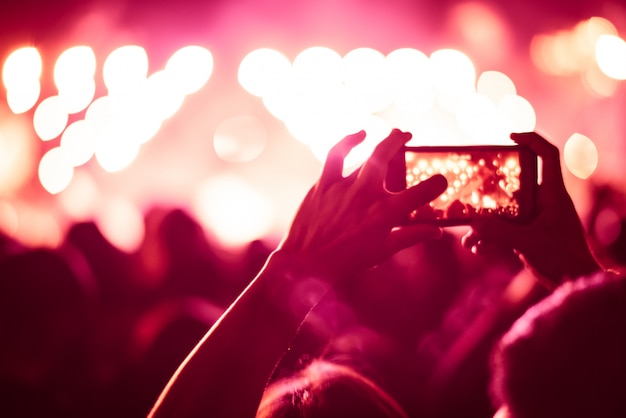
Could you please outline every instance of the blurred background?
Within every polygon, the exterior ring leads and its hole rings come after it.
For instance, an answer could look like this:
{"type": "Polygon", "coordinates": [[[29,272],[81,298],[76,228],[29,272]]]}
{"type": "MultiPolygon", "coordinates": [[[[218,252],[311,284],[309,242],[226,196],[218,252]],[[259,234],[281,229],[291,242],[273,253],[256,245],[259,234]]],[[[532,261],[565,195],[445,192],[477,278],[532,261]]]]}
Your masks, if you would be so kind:
{"type": "Polygon", "coordinates": [[[370,138],[356,164],[393,126],[413,131],[415,144],[508,143],[507,131],[537,129],[564,150],[569,138],[567,182],[583,214],[588,213],[590,185],[607,184],[623,191],[625,143],[622,124],[626,47],[620,35],[626,24],[626,10],[619,1],[539,1],[518,5],[489,1],[339,1],[293,2],[279,1],[129,2],[68,1],[62,2],[25,1],[5,5],[0,20],[0,55],[4,80],[0,104],[0,229],[28,244],[56,246],[71,222],[94,218],[107,236],[121,249],[135,251],[143,236],[142,215],[155,204],[188,207],[217,241],[231,247],[262,237],[280,237],[305,192],[315,179],[328,146],[347,133],[366,128],[370,138]]]}
{"type": "MultiPolygon", "coordinates": [[[[328,148],[345,135],[365,128],[368,139],[348,156],[346,171],[355,167],[395,127],[412,132],[414,145],[510,144],[509,133],[537,130],[561,149],[564,178],[598,257],[606,266],[626,267],[626,41],[626,8],[622,0],[530,0],[523,2],[424,0],[235,0],[223,1],[25,0],[3,4],[0,13],[0,395],[0,416],[144,416],[180,361],[251,279],[287,229],[301,199],[316,180],[328,148]]],[[[488,396],[488,357],[491,344],[525,308],[544,295],[531,280],[514,279],[521,266],[516,257],[475,258],[458,246],[459,229],[449,228],[439,242],[411,248],[318,308],[319,316],[306,325],[276,375],[298,368],[303,358],[332,353],[360,364],[360,369],[386,387],[412,415],[426,417],[485,417],[494,412],[488,396]]]]}

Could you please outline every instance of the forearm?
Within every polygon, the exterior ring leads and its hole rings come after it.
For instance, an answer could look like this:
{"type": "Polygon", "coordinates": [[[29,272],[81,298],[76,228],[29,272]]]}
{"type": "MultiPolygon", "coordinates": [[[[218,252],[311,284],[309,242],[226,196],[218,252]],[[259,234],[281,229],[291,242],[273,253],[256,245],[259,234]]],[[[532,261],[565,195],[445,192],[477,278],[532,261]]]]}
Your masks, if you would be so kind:
{"type": "Polygon", "coordinates": [[[315,274],[313,267],[277,251],[271,257],[261,272],[204,337],[174,375],[151,413],[152,417],[193,417],[197,416],[254,417],[268,379],[308,313],[322,297],[328,287],[321,274],[315,274]]]}

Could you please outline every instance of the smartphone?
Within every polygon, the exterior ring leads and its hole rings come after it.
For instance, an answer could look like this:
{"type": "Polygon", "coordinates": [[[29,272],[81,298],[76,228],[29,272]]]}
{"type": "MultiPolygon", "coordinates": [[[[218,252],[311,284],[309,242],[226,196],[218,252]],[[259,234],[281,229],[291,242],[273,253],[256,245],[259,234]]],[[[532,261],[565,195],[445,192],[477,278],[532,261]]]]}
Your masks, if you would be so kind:
{"type": "Polygon", "coordinates": [[[398,192],[414,185],[438,173],[444,175],[448,182],[448,189],[429,204],[412,212],[407,221],[411,223],[422,222],[444,226],[467,225],[477,216],[493,214],[514,222],[525,223],[532,219],[535,213],[535,197],[537,186],[538,161],[536,156],[529,148],[516,145],[484,145],[480,146],[406,146],[391,160],[385,184],[389,191],[398,192]]]}

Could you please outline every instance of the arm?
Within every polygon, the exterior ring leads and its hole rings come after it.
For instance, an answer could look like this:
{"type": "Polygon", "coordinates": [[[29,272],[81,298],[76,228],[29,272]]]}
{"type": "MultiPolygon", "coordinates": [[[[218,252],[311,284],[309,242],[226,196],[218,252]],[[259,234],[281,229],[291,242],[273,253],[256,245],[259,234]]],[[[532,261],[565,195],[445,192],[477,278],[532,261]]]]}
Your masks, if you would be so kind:
{"type": "Polygon", "coordinates": [[[529,225],[519,225],[489,217],[481,217],[474,222],[470,231],[463,238],[463,245],[479,253],[484,249],[494,245],[510,248],[517,252],[522,260],[545,286],[551,288],[566,280],[589,274],[601,269],[593,256],[586,240],[586,235],[573,203],[563,183],[558,149],[536,133],[511,134],[511,138],[519,144],[528,146],[543,160],[542,181],[537,194],[537,216],[529,225]]]}
{"type": "Polygon", "coordinates": [[[302,202],[287,236],[257,276],[198,344],[179,368],[162,393],[151,413],[150,417],[208,417],[251,417],[255,415],[267,381],[306,316],[328,289],[343,278],[373,266],[403,248],[440,235],[440,229],[425,225],[399,226],[408,213],[438,196],[447,186],[445,178],[436,176],[400,193],[391,194],[383,186],[387,165],[394,154],[410,139],[410,135],[394,130],[377,148],[362,167],[347,177],[342,176],[343,162],[350,150],[365,138],[365,132],[346,137],[331,150],[321,176],[302,202]]]}

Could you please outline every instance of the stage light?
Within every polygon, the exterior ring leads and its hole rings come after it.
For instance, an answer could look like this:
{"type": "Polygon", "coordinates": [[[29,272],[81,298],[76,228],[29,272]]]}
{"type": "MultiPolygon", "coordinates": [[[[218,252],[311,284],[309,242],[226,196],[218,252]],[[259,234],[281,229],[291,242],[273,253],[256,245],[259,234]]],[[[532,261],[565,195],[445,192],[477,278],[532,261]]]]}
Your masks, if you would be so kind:
{"type": "Polygon", "coordinates": [[[371,48],[357,48],[347,53],[343,58],[343,79],[342,81],[348,97],[348,105],[360,111],[368,113],[374,113],[382,111],[390,105],[391,101],[391,94],[386,84],[385,73],[385,56],[380,52],[371,48]]]}
{"type": "Polygon", "coordinates": [[[167,71],[162,70],[154,73],[149,76],[146,83],[146,87],[144,99],[140,105],[141,107],[146,109],[148,113],[163,121],[173,116],[181,107],[186,96],[182,93],[181,87],[177,84],[177,80],[167,71]]]}
{"type": "Polygon", "coordinates": [[[595,55],[599,68],[608,76],[617,80],[626,80],[626,41],[617,36],[611,35],[600,35],[596,44],[596,55],[595,55]]]}
{"type": "Polygon", "coordinates": [[[83,110],[90,104],[93,99],[96,89],[94,77],[96,68],[96,58],[92,49],[87,46],[75,46],[64,51],[57,59],[54,69],[54,80],[58,90],[58,95],[63,101],[66,111],[71,114],[77,113],[83,110]]]}
{"type": "Polygon", "coordinates": [[[478,79],[476,89],[478,93],[487,97],[492,101],[494,105],[497,105],[504,96],[511,95],[516,95],[517,91],[514,82],[505,74],[498,71],[486,71],[481,73],[478,79]]]}
{"type": "Polygon", "coordinates": [[[73,167],[78,167],[88,162],[95,153],[96,141],[96,133],[90,123],[85,120],[78,120],[69,125],[62,134],[60,142],[60,147],[66,158],[73,167]]]}
{"type": "Polygon", "coordinates": [[[276,211],[272,206],[271,201],[243,180],[233,176],[218,176],[209,179],[199,187],[195,195],[193,208],[196,216],[206,230],[215,235],[223,245],[235,247],[247,244],[253,240],[265,237],[272,227],[275,220],[272,215],[276,211]]]}
{"type": "Polygon", "coordinates": [[[7,89],[7,103],[11,111],[15,114],[21,114],[30,110],[38,101],[41,91],[41,85],[38,80],[27,83],[23,83],[18,85],[14,85],[9,89],[7,89]]]}
{"type": "Polygon", "coordinates": [[[501,98],[497,106],[497,110],[502,117],[504,121],[507,134],[514,132],[530,132],[535,130],[536,124],[536,113],[531,103],[523,97],[518,95],[506,95],[501,98]]]}
{"type": "Polygon", "coordinates": [[[267,130],[261,121],[256,117],[244,115],[229,118],[220,123],[215,131],[213,143],[216,154],[225,161],[238,163],[249,162],[258,157],[264,151],[267,141],[267,130]]]}
{"type": "Polygon", "coordinates": [[[564,161],[566,166],[571,173],[577,177],[584,180],[591,176],[598,166],[598,152],[596,147],[592,140],[586,136],[579,133],[575,133],[567,140],[564,146],[563,155],[564,161]]]}
{"type": "Polygon", "coordinates": [[[101,203],[96,218],[96,223],[105,238],[112,244],[119,249],[128,253],[131,253],[137,250],[143,241],[145,234],[145,227],[143,215],[138,208],[128,201],[119,197],[105,198],[101,203]]]}
{"type": "Polygon", "coordinates": [[[198,91],[208,82],[213,70],[213,56],[209,50],[200,46],[192,45],[181,48],[175,52],[166,63],[165,70],[170,76],[173,84],[182,95],[189,95],[198,91]]]}
{"type": "Polygon", "coordinates": [[[134,45],[127,45],[118,48],[111,52],[104,62],[103,69],[103,75],[104,83],[110,95],[123,94],[134,92],[142,86],[147,77],[149,65],[147,53],[143,47],[134,45]]]}
{"type": "Polygon", "coordinates": [[[98,135],[95,152],[95,156],[97,161],[104,170],[111,173],[120,171],[128,167],[134,161],[138,154],[140,149],[140,143],[132,136],[133,120],[119,118],[113,121],[106,126],[98,135]]]}
{"type": "Polygon", "coordinates": [[[3,82],[7,92],[7,101],[10,108],[13,113],[18,114],[23,113],[31,109],[37,103],[41,89],[40,79],[42,72],[42,60],[39,51],[33,47],[23,47],[12,52],[5,61],[2,74],[3,82]]]}
{"type": "Polygon", "coordinates": [[[279,84],[284,83],[284,80],[288,78],[291,70],[291,62],[280,52],[276,50],[268,48],[261,48],[252,51],[245,56],[239,65],[238,72],[238,80],[241,86],[252,95],[259,97],[264,97],[277,88],[279,84]]]}
{"type": "Polygon", "coordinates": [[[430,61],[434,78],[434,85],[436,101],[442,108],[448,111],[453,112],[459,98],[466,94],[475,92],[476,72],[474,65],[468,56],[460,51],[452,49],[441,49],[432,53],[430,57],[430,61]]]}
{"type": "Polygon", "coordinates": [[[386,56],[386,82],[389,87],[394,106],[401,111],[416,112],[424,112],[433,108],[434,102],[434,94],[432,80],[432,74],[429,59],[424,53],[418,50],[410,48],[402,48],[393,51],[386,56]]]}
{"type": "Polygon", "coordinates": [[[67,124],[69,119],[69,116],[62,99],[58,96],[51,96],[41,101],[35,110],[33,120],[34,129],[39,138],[44,141],[49,141],[61,135],[67,124]]]}
{"type": "Polygon", "coordinates": [[[58,146],[47,151],[40,160],[38,174],[40,182],[45,189],[51,194],[56,194],[62,191],[68,186],[72,179],[74,171],[72,164],[67,160],[64,152],[58,146]]]}

